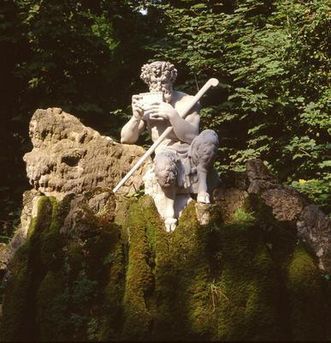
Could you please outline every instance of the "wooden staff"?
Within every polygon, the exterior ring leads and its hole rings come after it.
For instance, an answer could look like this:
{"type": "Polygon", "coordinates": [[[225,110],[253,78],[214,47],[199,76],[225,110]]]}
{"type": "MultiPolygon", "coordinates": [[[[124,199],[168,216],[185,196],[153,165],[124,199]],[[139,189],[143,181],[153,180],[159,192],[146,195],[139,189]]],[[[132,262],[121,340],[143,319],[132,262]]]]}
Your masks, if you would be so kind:
{"type": "MultiPolygon", "coordinates": [[[[160,136],[146,152],[137,162],[126,175],[117,185],[113,190],[114,193],[118,191],[118,190],[132,175],[145,161],[155,150],[169,134],[173,129],[172,125],[163,132],[160,136]]],[[[207,91],[210,87],[214,87],[218,85],[219,81],[215,78],[210,78],[194,97],[188,105],[184,109],[180,115],[184,119],[188,114],[192,108],[200,99],[207,91]]]]}

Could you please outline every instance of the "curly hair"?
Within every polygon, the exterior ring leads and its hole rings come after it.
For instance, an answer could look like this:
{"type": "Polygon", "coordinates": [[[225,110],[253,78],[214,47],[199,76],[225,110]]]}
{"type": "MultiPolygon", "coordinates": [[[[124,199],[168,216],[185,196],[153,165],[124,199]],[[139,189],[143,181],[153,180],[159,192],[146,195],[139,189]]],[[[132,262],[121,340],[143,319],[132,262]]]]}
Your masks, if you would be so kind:
{"type": "Polygon", "coordinates": [[[178,155],[173,151],[165,150],[155,155],[154,162],[154,170],[157,180],[161,187],[168,186],[176,183],[177,178],[178,174],[178,155]]]}
{"type": "Polygon", "coordinates": [[[141,69],[141,73],[140,78],[147,84],[149,84],[152,75],[156,76],[154,77],[159,77],[163,74],[168,78],[171,83],[174,83],[176,79],[177,75],[177,70],[173,64],[169,62],[165,61],[156,61],[148,64],[144,64],[141,69]]]}

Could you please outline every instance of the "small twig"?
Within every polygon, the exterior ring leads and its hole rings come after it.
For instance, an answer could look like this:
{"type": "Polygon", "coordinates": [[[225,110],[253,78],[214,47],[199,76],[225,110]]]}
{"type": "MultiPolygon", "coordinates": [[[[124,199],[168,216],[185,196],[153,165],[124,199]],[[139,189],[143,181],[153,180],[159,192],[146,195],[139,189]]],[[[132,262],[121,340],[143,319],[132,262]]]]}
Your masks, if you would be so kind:
{"type": "Polygon", "coordinates": [[[212,312],[215,312],[216,308],[216,304],[217,298],[221,299],[223,296],[227,301],[231,301],[229,299],[224,293],[221,289],[221,288],[216,286],[213,284],[211,284],[210,287],[212,302],[213,309],[212,312]]]}
{"type": "Polygon", "coordinates": [[[195,73],[194,72],[194,77],[196,85],[197,91],[201,90],[200,89],[197,78],[195,73]]]}

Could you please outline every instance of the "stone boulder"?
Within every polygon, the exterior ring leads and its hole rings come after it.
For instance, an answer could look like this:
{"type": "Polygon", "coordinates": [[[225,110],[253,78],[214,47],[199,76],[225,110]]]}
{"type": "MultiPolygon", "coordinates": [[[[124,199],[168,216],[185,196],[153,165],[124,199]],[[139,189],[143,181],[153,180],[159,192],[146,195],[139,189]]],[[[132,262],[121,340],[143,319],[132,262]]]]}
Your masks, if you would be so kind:
{"type": "MultiPolygon", "coordinates": [[[[31,119],[29,129],[29,134],[32,144],[32,150],[24,155],[27,176],[33,189],[23,194],[23,206],[20,225],[11,242],[0,250],[0,270],[5,270],[8,262],[14,253],[25,241],[31,220],[36,216],[38,199],[43,195],[52,196],[59,200],[63,199],[67,194],[82,194],[97,188],[102,188],[110,192],[145,152],[142,147],[134,145],[119,144],[109,137],[100,135],[97,131],[83,125],[78,118],[65,112],[60,108],[49,108],[45,110],[41,109],[36,110],[31,119]]],[[[143,185],[142,178],[151,161],[150,157],[121,188],[117,193],[127,196],[131,196],[138,192],[143,185]]],[[[102,206],[102,200],[98,199],[98,206],[102,206]]]]}
{"type": "MultiPolygon", "coordinates": [[[[291,227],[302,241],[306,243],[318,259],[320,268],[331,274],[331,219],[327,216],[315,205],[310,203],[301,193],[290,187],[281,185],[261,161],[262,160],[251,160],[247,162],[247,174],[249,182],[248,193],[258,195],[261,202],[271,209],[274,219],[291,227]]],[[[263,218],[264,222],[267,219],[263,218]]]]}
{"type": "Polygon", "coordinates": [[[0,316],[0,341],[274,341],[330,341],[331,301],[330,272],[330,220],[315,206],[299,193],[282,185],[269,172],[260,159],[247,162],[247,172],[234,178],[214,191],[212,205],[198,204],[193,200],[184,211],[173,234],[166,232],[152,198],[133,191],[141,186],[142,169],[120,195],[110,190],[143,152],[142,148],[119,144],[82,125],[76,118],[57,109],[37,110],[33,117],[30,130],[34,148],[25,158],[28,176],[34,188],[24,194],[21,226],[9,245],[0,247],[0,254],[6,257],[6,274],[2,283],[2,312],[0,316]]]}
{"type": "MultiPolygon", "coordinates": [[[[135,163],[145,152],[143,148],[135,145],[118,144],[109,137],[100,135],[97,131],[83,125],[76,117],[64,112],[59,108],[49,108],[45,110],[40,109],[35,112],[30,122],[29,134],[33,145],[32,151],[24,155],[28,179],[33,188],[47,195],[59,198],[70,193],[82,193],[97,187],[103,187],[111,189],[122,179],[135,163]]],[[[144,165],[135,174],[121,189],[120,193],[131,195],[141,187],[144,170],[144,165]]]]}
{"type": "Polygon", "coordinates": [[[329,281],[320,273],[314,257],[291,231],[275,222],[267,232],[260,222],[262,214],[253,213],[254,200],[248,196],[244,200],[236,191],[230,190],[223,192],[232,198],[233,207],[227,206],[226,223],[222,218],[222,202],[210,206],[208,221],[198,220],[202,208],[193,201],[184,211],[174,232],[167,233],[150,196],[127,198],[98,188],[83,194],[68,194],[59,202],[53,197],[39,196],[36,213],[30,224],[26,241],[17,251],[10,264],[4,285],[3,313],[0,319],[0,341],[208,341],[327,341],[330,337],[331,292],[329,281]]]}

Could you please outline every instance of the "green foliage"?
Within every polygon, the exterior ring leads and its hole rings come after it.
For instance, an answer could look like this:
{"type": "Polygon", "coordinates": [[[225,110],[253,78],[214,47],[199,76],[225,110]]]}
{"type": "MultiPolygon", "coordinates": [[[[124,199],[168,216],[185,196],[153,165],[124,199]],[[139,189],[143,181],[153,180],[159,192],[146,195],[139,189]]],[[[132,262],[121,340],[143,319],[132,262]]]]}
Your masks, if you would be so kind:
{"type": "Polygon", "coordinates": [[[325,210],[330,213],[331,209],[331,173],[327,173],[323,179],[312,179],[308,180],[300,179],[297,181],[292,182],[292,186],[301,192],[305,194],[321,206],[324,206],[325,210]]]}
{"type": "MultiPolygon", "coordinates": [[[[134,12],[126,2],[112,4],[106,1],[101,1],[93,5],[82,1],[74,2],[61,1],[54,3],[35,1],[15,1],[23,32],[23,36],[28,47],[28,53],[24,61],[18,65],[15,71],[18,77],[22,79],[26,86],[21,105],[26,109],[33,106],[46,107],[58,105],[69,111],[73,111],[85,119],[90,119],[94,116],[98,116],[105,121],[112,120],[109,112],[128,102],[131,95],[126,95],[121,91],[122,87],[128,87],[127,83],[142,62],[145,57],[139,43],[141,39],[137,26],[143,26],[140,15],[134,12]]],[[[113,127],[113,133],[117,132],[113,127]]],[[[96,120],[97,125],[101,122],[96,120]]]]}
{"type": "Polygon", "coordinates": [[[148,60],[167,59],[176,63],[179,71],[178,88],[193,94],[210,77],[219,77],[220,87],[210,91],[202,102],[202,126],[215,129],[221,138],[217,167],[222,174],[243,170],[246,159],[259,157],[266,161],[282,180],[297,187],[300,179],[310,181],[303,189],[311,199],[318,202],[325,211],[330,211],[329,188],[330,163],[329,144],[331,132],[328,33],[330,25],[330,6],[328,0],[290,1],[270,0],[216,1],[183,0],[115,1],[76,1],[4,0],[0,10],[0,40],[2,55],[1,71],[3,100],[1,104],[2,119],[0,144],[10,147],[0,154],[4,182],[13,190],[9,198],[7,190],[0,189],[0,199],[6,212],[0,218],[4,228],[4,236],[9,235],[17,219],[22,190],[28,188],[22,154],[29,150],[28,122],[34,109],[56,106],[77,115],[84,123],[118,139],[120,128],[130,115],[130,96],[146,89],[139,79],[140,66],[148,60]],[[143,8],[147,9],[145,16],[139,11],[143,8]]]}
{"type": "Polygon", "coordinates": [[[221,146],[218,167],[221,172],[225,173],[229,170],[243,171],[245,160],[252,158],[259,157],[268,162],[283,181],[296,182],[300,179],[316,180],[315,187],[311,187],[308,195],[328,211],[327,186],[322,186],[329,183],[330,165],[326,162],[329,158],[331,119],[329,76],[330,62],[327,39],[330,22],[330,9],[329,2],[325,0],[303,2],[297,1],[246,0],[234,2],[230,5],[225,2],[177,1],[165,1],[151,5],[164,12],[165,35],[162,41],[154,46],[156,57],[169,59],[179,64],[179,70],[184,74],[185,88],[194,93],[196,75],[201,84],[209,77],[218,77],[222,85],[207,97],[203,104],[203,126],[216,129],[221,139],[221,146]]]}

